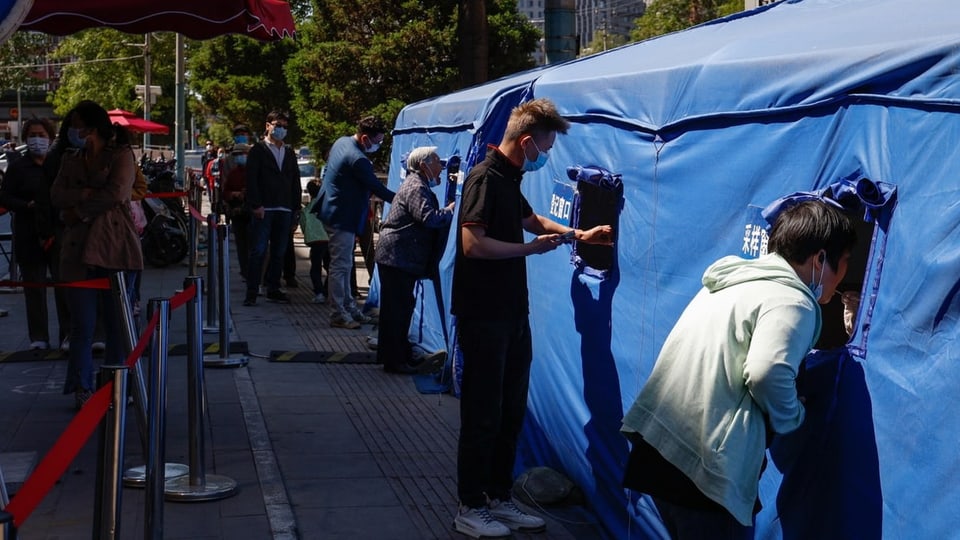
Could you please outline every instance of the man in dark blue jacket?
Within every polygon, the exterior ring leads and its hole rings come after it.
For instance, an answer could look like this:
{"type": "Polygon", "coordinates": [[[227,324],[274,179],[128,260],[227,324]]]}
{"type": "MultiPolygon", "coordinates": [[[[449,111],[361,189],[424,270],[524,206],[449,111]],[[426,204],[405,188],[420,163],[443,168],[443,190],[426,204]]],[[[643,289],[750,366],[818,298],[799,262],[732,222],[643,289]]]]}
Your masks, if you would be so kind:
{"type": "Polygon", "coordinates": [[[366,223],[371,192],[387,202],[392,202],[395,193],[385,187],[374,173],[372,163],[366,154],[378,151],[386,131],[380,119],[370,116],[362,119],[354,135],[341,137],[332,146],[323,176],[318,215],[328,231],[330,259],[328,282],[330,300],[334,310],[329,323],[334,327],[355,329],[360,327],[360,323],[370,321],[359,310],[351,294],[350,281],[356,235],[362,231],[366,223]]]}
{"type": "Polygon", "coordinates": [[[250,224],[250,256],[247,271],[247,289],[244,306],[255,306],[268,245],[270,254],[265,280],[268,300],[287,304],[290,300],[280,288],[282,265],[290,231],[299,221],[301,189],[296,155],[292,149],[283,143],[288,127],[288,115],[278,111],[271,111],[267,117],[264,139],[251,147],[248,154],[246,168],[247,191],[246,200],[252,211],[252,220],[250,224]]]}

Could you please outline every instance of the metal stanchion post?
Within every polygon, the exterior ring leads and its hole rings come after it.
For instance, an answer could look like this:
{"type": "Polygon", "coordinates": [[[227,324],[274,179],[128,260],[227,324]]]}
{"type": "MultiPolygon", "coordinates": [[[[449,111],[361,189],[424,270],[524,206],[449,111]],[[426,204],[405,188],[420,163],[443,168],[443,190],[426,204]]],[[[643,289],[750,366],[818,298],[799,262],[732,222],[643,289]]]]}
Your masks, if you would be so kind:
{"type": "MultiPolygon", "coordinates": [[[[125,276],[121,271],[111,275],[111,288],[118,306],[122,328],[125,336],[124,345],[125,352],[129,355],[135,347],[139,338],[128,296],[125,276]]],[[[142,451],[146,455],[150,446],[149,435],[149,425],[147,415],[147,404],[146,381],[142,363],[138,360],[130,371],[132,378],[132,390],[130,394],[133,399],[133,404],[138,425],[142,451]]],[[[138,466],[126,470],[123,475],[123,482],[127,487],[144,488],[146,481],[146,466],[138,466]]],[[[179,463],[165,463],[165,477],[168,479],[186,475],[189,471],[188,465],[179,463]]],[[[152,309],[148,306],[148,318],[152,317],[152,309]]]]}
{"type": "Polygon", "coordinates": [[[189,254],[188,263],[189,275],[195,275],[197,266],[198,230],[195,219],[189,209],[189,207],[196,208],[200,208],[196,204],[196,198],[193,193],[197,193],[196,184],[193,180],[193,176],[191,172],[190,177],[190,181],[187,185],[187,191],[188,211],[187,215],[189,243],[189,254]]]}
{"type": "Polygon", "coordinates": [[[112,381],[111,403],[106,415],[101,423],[95,493],[95,506],[93,532],[93,538],[109,540],[120,538],[121,494],[122,490],[121,471],[124,449],[127,385],[127,366],[118,366],[104,365],[100,367],[98,387],[102,387],[112,381]]]}
{"type": "Polygon", "coordinates": [[[219,289],[218,299],[220,303],[219,310],[219,348],[217,356],[208,355],[204,357],[203,365],[213,367],[240,367],[248,364],[249,359],[245,356],[239,356],[231,357],[230,352],[229,332],[231,327],[229,319],[229,251],[228,247],[229,229],[228,224],[219,224],[216,230],[216,238],[218,258],[217,265],[219,272],[219,289]]]}
{"type": "Polygon", "coordinates": [[[14,516],[4,511],[0,511],[0,540],[17,540],[17,535],[16,528],[14,524],[14,516]]]}
{"type": "Polygon", "coordinates": [[[149,431],[151,445],[148,450],[146,464],[146,481],[145,540],[163,540],[163,510],[165,479],[164,472],[166,413],[165,404],[167,350],[169,339],[170,301],[165,298],[155,298],[150,300],[151,312],[155,309],[159,316],[159,324],[151,342],[151,372],[150,383],[147,387],[149,431]]]}
{"type": "Polygon", "coordinates": [[[206,323],[203,327],[203,333],[218,333],[220,330],[217,322],[219,317],[217,313],[219,305],[218,299],[216,294],[218,290],[217,267],[217,262],[220,251],[219,242],[215,240],[217,228],[217,218],[215,213],[211,212],[208,216],[207,221],[207,258],[208,262],[207,275],[207,293],[205,299],[206,317],[206,323]]]}
{"type": "MultiPolygon", "coordinates": [[[[204,424],[204,405],[203,345],[198,331],[202,315],[202,310],[196,296],[188,302],[187,320],[188,330],[188,371],[187,375],[188,391],[188,416],[189,462],[190,470],[188,475],[167,481],[165,491],[167,499],[179,501],[200,501],[224,499],[237,493],[237,482],[227,476],[207,474],[205,469],[204,424]]],[[[197,275],[186,278],[185,289],[193,282],[199,291],[203,281],[197,275]]]]}

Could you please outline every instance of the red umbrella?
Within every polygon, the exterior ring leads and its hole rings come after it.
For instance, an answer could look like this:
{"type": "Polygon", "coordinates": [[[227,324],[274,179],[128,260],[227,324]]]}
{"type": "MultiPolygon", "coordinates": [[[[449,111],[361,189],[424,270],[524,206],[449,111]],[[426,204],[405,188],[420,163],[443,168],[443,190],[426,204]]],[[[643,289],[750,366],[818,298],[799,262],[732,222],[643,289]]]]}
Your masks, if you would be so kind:
{"type": "Polygon", "coordinates": [[[107,112],[112,123],[118,124],[134,132],[166,135],[170,133],[168,126],[138,117],[132,112],[119,109],[114,109],[107,112]]]}
{"type": "Polygon", "coordinates": [[[288,3],[281,0],[46,0],[36,1],[19,28],[29,30],[58,35],[67,35],[90,27],[111,27],[126,33],[139,34],[160,31],[177,32],[193,39],[206,39],[230,33],[244,34],[260,40],[278,40],[295,34],[294,20],[288,3]]]}

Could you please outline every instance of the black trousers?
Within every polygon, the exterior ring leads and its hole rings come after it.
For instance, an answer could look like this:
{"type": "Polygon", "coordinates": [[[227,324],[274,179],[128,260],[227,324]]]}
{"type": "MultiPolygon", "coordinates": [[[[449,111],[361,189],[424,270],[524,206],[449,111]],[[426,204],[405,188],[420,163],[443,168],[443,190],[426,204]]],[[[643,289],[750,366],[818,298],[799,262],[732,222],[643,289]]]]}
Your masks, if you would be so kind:
{"type": "Polygon", "coordinates": [[[469,507],[480,507],[486,505],[486,497],[503,500],[509,498],[513,480],[512,472],[516,456],[517,443],[526,411],[532,349],[529,322],[525,315],[518,319],[494,321],[459,319],[457,323],[458,340],[463,356],[463,365],[460,408],[461,426],[458,448],[458,495],[462,504],[469,507]]]}
{"type": "Polygon", "coordinates": [[[377,359],[384,367],[398,367],[411,362],[412,349],[408,338],[410,325],[416,302],[414,290],[418,277],[401,269],[380,264],[378,268],[380,283],[380,296],[377,359]]]}

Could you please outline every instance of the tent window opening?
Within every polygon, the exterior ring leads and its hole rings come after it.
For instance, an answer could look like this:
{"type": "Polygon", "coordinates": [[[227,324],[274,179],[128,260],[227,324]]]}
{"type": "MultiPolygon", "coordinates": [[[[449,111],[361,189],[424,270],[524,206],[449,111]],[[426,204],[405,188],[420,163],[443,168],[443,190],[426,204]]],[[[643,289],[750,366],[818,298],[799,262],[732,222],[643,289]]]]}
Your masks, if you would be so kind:
{"type": "Polygon", "coordinates": [[[850,255],[846,273],[829,302],[821,305],[822,325],[820,336],[815,345],[815,349],[831,349],[849,345],[857,335],[862,343],[870,325],[868,303],[877,287],[878,274],[872,277],[873,284],[866,282],[872,260],[882,260],[887,229],[896,199],[896,185],[867,179],[859,170],[821,190],[814,192],[799,192],[777,200],[763,209],[762,216],[771,226],[780,211],[786,207],[804,200],[818,199],[841,208],[850,217],[857,235],[857,241],[850,255]]]}
{"type": "Polygon", "coordinates": [[[610,225],[613,229],[614,246],[591,245],[575,242],[571,254],[571,262],[586,274],[602,279],[612,270],[616,261],[616,252],[619,215],[623,207],[623,187],[621,175],[597,166],[574,166],[567,169],[568,178],[577,182],[570,219],[570,226],[577,229],[586,230],[599,225],[610,225]]]}
{"type": "Polygon", "coordinates": [[[821,304],[822,322],[821,334],[815,346],[816,349],[830,349],[845,346],[850,339],[852,332],[858,324],[860,300],[864,287],[865,276],[872,246],[875,224],[862,220],[862,214],[850,214],[858,238],[849,259],[846,275],[836,288],[836,292],[828,303],[821,304]]]}

